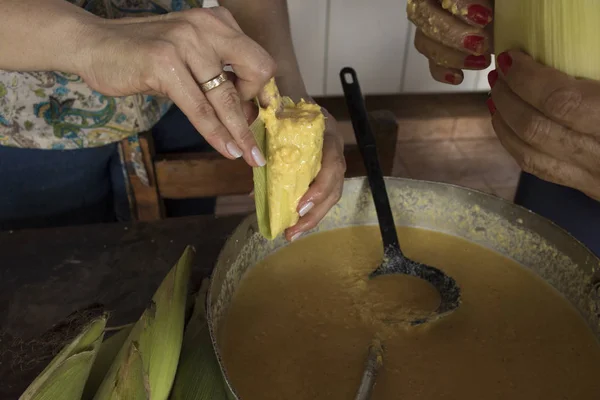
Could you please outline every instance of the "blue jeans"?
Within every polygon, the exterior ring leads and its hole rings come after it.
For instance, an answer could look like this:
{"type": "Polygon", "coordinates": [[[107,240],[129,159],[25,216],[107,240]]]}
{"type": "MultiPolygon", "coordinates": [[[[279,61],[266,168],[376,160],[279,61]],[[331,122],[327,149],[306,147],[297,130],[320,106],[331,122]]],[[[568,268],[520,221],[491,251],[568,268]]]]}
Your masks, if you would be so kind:
{"type": "Polygon", "coordinates": [[[527,173],[522,173],[514,202],[534,212],[547,218],[569,232],[597,255],[600,256],[600,202],[594,200],[576,190],[547,182],[527,173]]]}
{"type": "MultiPolygon", "coordinates": [[[[12,148],[0,146],[0,230],[49,227],[130,220],[130,216],[124,178],[116,143],[100,147],[66,151],[12,148]]],[[[173,107],[153,129],[156,150],[160,153],[195,151],[213,151],[178,108],[173,107]]],[[[214,213],[215,198],[207,199],[165,200],[166,216],[182,216],[214,213]]]]}

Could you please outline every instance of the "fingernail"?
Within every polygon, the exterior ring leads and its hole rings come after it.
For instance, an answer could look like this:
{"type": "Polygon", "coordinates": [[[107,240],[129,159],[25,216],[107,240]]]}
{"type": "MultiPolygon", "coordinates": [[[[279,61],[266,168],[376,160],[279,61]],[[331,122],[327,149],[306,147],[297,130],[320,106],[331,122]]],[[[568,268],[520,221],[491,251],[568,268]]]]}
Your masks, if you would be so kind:
{"type": "Polygon", "coordinates": [[[488,25],[492,20],[493,11],[490,9],[481,5],[475,4],[477,5],[472,5],[468,7],[467,12],[467,18],[473,22],[479,25],[484,26],[488,25]]]}
{"type": "Polygon", "coordinates": [[[453,73],[447,73],[444,78],[445,81],[451,84],[456,84],[458,79],[458,77],[453,73]]]}
{"type": "Polygon", "coordinates": [[[463,47],[478,54],[483,53],[484,48],[485,44],[485,38],[481,36],[475,35],[467,35],[463,40],[463,47]]]}
{"type": "Polygon", "coordinates": [[[251,151],[252,156],[257,165],[261,167],[265,165],[266,161],[262,153],[258,147],[253,147],[251,151]]]}
{"type": "Polygon", "coordinates": [[[309,202],[305,204],[300,208],[299,213],[300,217],[302,217],[308,213],[314,206],[315,205],[311,202],[309,202]]]}
{"type": "Polygon", "coordinates": [[[498,54],[497,61],[498,65],[504,75],[506,75],[509,69],[512,65],[512,59],[508,53],[504,52],[499,55],[498,54]]]}
{"type": "Polygon", "coordinates": [[[498,74],[497,70],[493,69],[495,70],[490,71],[488,75],[488,81],[491,88],[493,88],[498,78],[498,74]]]}
{"type": "Polygon", "coordinates": [[[227,150],[231,156],[235,157],[236,159],[241,157],[243,154],[242,150],[238,147],[236,143],[232,142],[228,142],[226,146],[227,150]]]}
{"type": "Polygon", "coordinates": [[[291,237],[290,241],[292,242],[296,240],[304,233],[301,232],[299,232],[295,234],[291,237]]]}
{"type": "Polygon", "coordinates": [[[475,55],[470,55],[465,58],[465,59],[464,63],[466,67],[471,68],[477,68],[481,69],[486,68],[488,64],[488,60],[486,56],[480,55],[479,56],[475,55]]]}
{"type": "Polygon", "coordinates": [[[486,99],[486,103],[488,107],[489,111],[491,115],[494,115],[496,111],[496,108],[494,103],[492,99],[490,97],[487,101],[486,99]]]}

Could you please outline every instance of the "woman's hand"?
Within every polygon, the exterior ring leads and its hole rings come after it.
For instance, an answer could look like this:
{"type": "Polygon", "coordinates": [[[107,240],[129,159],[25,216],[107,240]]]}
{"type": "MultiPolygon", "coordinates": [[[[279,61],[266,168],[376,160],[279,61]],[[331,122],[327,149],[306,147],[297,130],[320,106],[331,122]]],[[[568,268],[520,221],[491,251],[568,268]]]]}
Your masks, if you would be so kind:
{"type": "Polygon", "coordinates": [[[492,90],[488,105],[493,115],[492,122],[496,133],[504,146],[518,162],[522,169],[547,181],[577,189],[595,199],[600,201],[600,82],[583,79],[576,79],[552,68],[544,66],[534,61],[530,56],[518,51],[511,51],[498,55],[497,60],[498,69],[491,72],[488,77],[492,90]]]}
{"type": "Polygon", "coordinates": [[[417,50],[429,59],[429,66],[432,77],[437,81],[457,85],[463,82],[464,77],[463,70],[481,70],[487,68],[491,63],[492,39],[491,31],[492,13],[492,0],[409,0],[407,8],[408,19],[416,25],[415,46],[417,50]]]}
{"type": "Polygon", "coordinates": [[[109,96],[122,96],[143,93],[169,97],[186,115],[194,126],[215,149],[230,159],[242,157],[252,166],[262,166],[265,161],[250,131],[243,109],[243,103],[255,97],[274,74],[275,64],[270,55],[260,46],[244,34],[229,12],[223,8],[195,9],[155,17],[112,20],[97,23],[87,29],[85,43],[78,59],[78,74],[96,91],[109,96]],[[236,82],[228,81],[205,93],[199,88],[201,84],[221,74],[224,65],[231,65],[237,77],[236,82]]]}
{"type": "Polygon", "coordinates": [[[342,194],[346,166],[344,154],[344,145],[343,138],[337,130],[337,121],[323,108],[326,119],[326,129],[324,135],[322,165],[321,170],[307,192],[300,201],[297,210],[300,216],[298,223],[292,227],[288,228],[285,233],[286,238],[291,241],[297,238],[305,232],[313,228],[324,218],[327,213],[339,200],[342,194]]]}

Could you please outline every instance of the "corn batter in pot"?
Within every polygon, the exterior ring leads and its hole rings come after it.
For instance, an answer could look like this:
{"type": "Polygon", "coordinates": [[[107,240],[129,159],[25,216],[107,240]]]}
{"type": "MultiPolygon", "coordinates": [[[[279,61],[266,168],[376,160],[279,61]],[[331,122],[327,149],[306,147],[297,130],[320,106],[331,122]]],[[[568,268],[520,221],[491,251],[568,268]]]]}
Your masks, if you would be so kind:
{"type": "Polygon", "coordinates": [[[550,399],[589,400],[598,398],[600,391],[600,345],[576,310],[553,288],[535,275],[508,258],[462,239],[427,230],[400,228],[400,239],[407,256],[442,269],[454,277],[462,288],[463,303],[457,311],[442,320],[417,327],[389,323],[386,317],[435,309],[439,300],[437,292],[426,283],[415,278],[399,275],[366,279],[382,258],[379,229],[373,225],[340,229],[309,236],[281,249],[248,271],[232,301],[219,334],[224,363],[232,383],[242,400],[348,400],[353,398],[358,387],[369,345],[375,337],[381,338],[385,347],[384,365],[378,377],[373,400],[401,399],[420,400],[454,399],[459,400],[521,400],[550,399]]]}

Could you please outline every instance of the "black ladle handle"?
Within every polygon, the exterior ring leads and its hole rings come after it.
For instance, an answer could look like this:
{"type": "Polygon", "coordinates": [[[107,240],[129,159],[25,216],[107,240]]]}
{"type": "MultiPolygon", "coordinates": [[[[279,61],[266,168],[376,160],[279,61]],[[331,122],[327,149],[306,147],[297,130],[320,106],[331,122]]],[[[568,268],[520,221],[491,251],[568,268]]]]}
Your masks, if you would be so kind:
{"type": "Polygon", "coordinates": [[[375,139],[368,118],[367,112],[356,73],[351,67],[345,67],[340,71],[340,76],[345,98],[350,115],[357,142],[366,170],[375,206],[385,251],[397,251],[401,254],[399,242],[382,171],[379,162],[375,139]]]}

